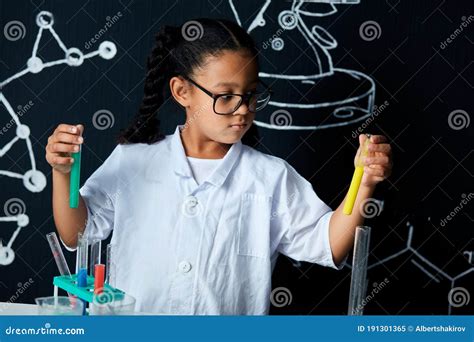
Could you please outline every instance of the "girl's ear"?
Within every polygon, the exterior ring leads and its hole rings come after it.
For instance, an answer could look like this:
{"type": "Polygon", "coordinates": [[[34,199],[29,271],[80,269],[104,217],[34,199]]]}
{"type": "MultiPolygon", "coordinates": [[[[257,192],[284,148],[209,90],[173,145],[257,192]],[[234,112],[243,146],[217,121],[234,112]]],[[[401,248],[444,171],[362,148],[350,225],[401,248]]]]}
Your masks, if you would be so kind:
{"type": "Polygon", "coordinates": [[[182,106],[185,108],[189,107],[190,101],[190,88],[188,84],[183,78],[175,76],[170,79],[169,84],[171,92],[171,94],[175,100],[176,101],[182,106]]]}

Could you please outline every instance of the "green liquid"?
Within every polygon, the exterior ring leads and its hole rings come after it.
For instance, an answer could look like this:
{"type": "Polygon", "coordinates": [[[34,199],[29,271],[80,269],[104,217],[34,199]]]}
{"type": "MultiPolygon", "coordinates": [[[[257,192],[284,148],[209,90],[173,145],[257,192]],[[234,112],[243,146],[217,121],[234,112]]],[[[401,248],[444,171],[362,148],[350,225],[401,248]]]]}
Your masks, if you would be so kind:
{"type": "Polygon", "coordinates": [[[79,202],[79,195],[80,175],[81,153],[81,149],[80,151],[72,154],[74,161],[71,168],[70,175],[70,208],[78,208],[79,202]]]}

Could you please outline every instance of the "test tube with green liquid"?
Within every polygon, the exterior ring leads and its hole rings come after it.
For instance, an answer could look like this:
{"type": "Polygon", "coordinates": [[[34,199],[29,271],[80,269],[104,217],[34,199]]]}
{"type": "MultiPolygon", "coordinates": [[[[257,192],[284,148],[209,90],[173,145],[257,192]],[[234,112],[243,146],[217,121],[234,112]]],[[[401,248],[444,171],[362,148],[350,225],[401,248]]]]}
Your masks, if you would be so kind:
{"type": "Polygon", "coordinates": [[[70,208],[78,208],[79,202],[79,194],[80,178],[80,174],[81,156],[82,146],[79,146],[79,152],[72,153],[73,163],[71,167],[70,176],[70,208]]]}

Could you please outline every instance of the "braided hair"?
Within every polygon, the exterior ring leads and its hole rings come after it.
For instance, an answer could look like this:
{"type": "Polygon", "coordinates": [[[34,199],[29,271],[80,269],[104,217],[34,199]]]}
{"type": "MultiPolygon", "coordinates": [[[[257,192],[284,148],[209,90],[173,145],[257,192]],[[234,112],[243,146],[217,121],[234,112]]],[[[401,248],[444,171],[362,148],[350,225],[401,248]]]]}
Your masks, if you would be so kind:
{"type": "Polygon", "coordinates": [[[181,27],[163,26],[155,36],[155,44],[147,60],[147,71],[144,86],[144,96],[137,113],[128,127],[120,132],[118,143],[123,144],[145,143],[152,144],[163,139],[164,135],[160,131],[160,124],[157,111],[169,96],[169,80],[176,76],[191,76],[195,69],[203,66],[206,57],[219,55],[223,50],[230,50],[234,51],[245,49],[256,59],[258,54],[253,40],[247,32],[236,23],[231,21],[202,18],[186,22],[181,27]]]}

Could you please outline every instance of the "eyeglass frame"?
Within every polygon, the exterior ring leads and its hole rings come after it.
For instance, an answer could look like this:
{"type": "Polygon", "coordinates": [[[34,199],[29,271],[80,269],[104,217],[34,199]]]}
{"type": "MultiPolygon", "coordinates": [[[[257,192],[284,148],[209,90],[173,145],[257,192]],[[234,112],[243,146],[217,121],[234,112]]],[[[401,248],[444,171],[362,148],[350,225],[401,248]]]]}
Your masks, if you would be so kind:
{"type": "MultiPolygon", "coordinates": [[[[246,94],[235,94],[231,93],[215,94],[205,88],[187,76],[181,76],[188,81],[209,96],[214,99],[213,106],[213,110],[215,114],[220,115],[233,115],[240,107],[245,100],[248,107],[249,98],[253,95],[259,94],[263,94],[264,92],[257,93],[255,92],[250,92],[246,94]],[[236,96],[240,96],[240,102],[232,112],[225,114],[219,113],[215,110],[215,106],[217,101],[219,97],[226,96],[231,96],[229,95],[236,96]]],[[[267,102],[264,107],[260,108],[259,110],[251,111],[249,107],[249,112],[254,113],[266,107],[271,98],[273,94],[272,90],[266,83],[259,79],[258,82],[262,84],[266,88],[265,91],[269,92],[269,97],[267,102]]]]}

